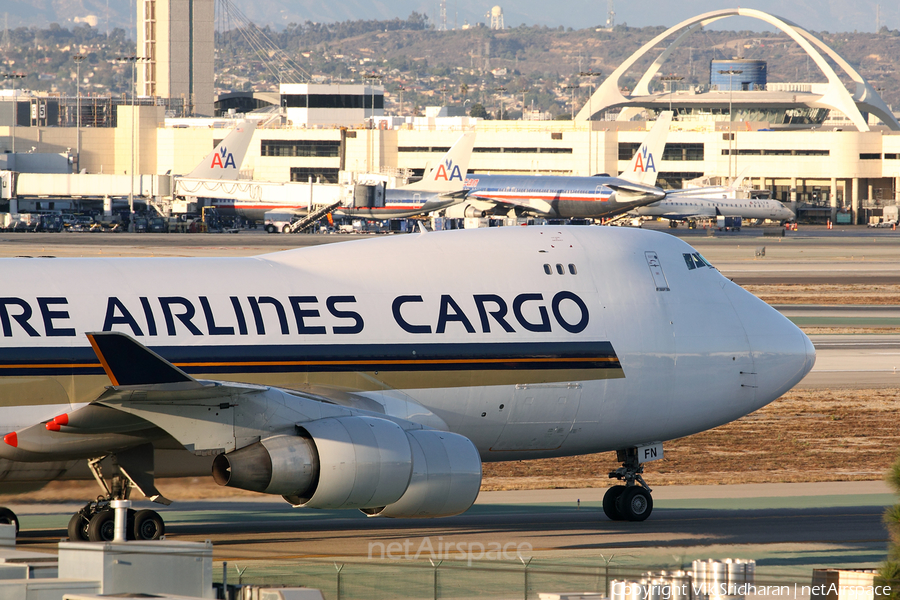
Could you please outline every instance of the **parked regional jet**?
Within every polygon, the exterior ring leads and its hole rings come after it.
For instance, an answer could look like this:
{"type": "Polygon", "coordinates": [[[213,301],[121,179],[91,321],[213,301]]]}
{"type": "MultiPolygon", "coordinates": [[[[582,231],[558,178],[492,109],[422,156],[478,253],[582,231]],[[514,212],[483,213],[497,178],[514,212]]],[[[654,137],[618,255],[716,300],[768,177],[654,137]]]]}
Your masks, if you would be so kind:
{"type": "Polygon", "coordinates": [[[666,198],[652,204],[635,208],[632,213],[642,217],[660,217],[675,221],[715,218],[719,216],[732,217],[740,217],[748,219],[767,219],[777,221],[789,221],[795,219],[795,214],[781,202],[770,198],[706,198],[691,194],[679,195],[670,192],[666,198]]]}
{"type": "Polygon", "coordinates": [[[482,216],[491,212],[526,214],[549,218],[592,218],[611,217],[664,198],[666,193],[655,186],[658,171],[657,164],[662,156],[673,112],[666,111],[661,114],[633,158],[630,167],[617,177],[596,176],[592,177],[531,176],[509,175],[472,175],[466,180],[467,204],[459,206],[459,212],[468,217],[482,216]]]}
{"type": "MultiPolygon", "coordinates": [[[[644,462],[663,458],[662,443],[727,423],[767,405],[799,382],[812,367],[816,355],[810,340],[783,315],[724,277],[683,240],[657,232],[630,229],[546,226],[451,231],[355,241],[242,258],[0,258],[0,277],[5,283],[0,305],[0,492],[67,477],[89,477],[84,460],[106,486],[106,498],[89,504],[70,519],[69,538],[103,540],[113,536],[111,501],[124,499],[132,487],[158,502],[168,502],[155,487],[154,477],[210,473],[218,484],[280,496],[297,507],[359,510],[384,517],[438,517],[465,512],[478,496],[483,463],[615,451],[623,465],[608,475],[621,481],[604,495],[604,511],[611,519],[644,520],[652,510],[651,490],[642,477],[644,462]]],[[[154,539],[165,525],[156,511],[140,511],[128,520],[132,538],[154,539]]],[[[2,518],[18,523],[14,513],[3,508],[2,518]]]]}

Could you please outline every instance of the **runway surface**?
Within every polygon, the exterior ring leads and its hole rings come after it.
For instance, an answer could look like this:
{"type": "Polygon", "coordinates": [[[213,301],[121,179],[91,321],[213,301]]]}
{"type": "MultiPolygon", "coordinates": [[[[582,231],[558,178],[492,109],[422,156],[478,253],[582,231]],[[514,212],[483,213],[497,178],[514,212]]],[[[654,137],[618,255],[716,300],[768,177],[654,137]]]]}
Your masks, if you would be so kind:
{"type": "MultiPolygon", "coordinates": [[[[400,542],[419,549],[425,539],[463,547],[491,543],[527,545],[532,556],[557,559],[586,557],[623,552],[635,558],[635,564],[657,564],[674,555],[687,559],[735,556],[758,559],[760,566],[870,565],[884,559],[888,537],[881,521],[884,508],[897,500],[882,481],[814,484],[761,484],[726,486],[661,486],[654,490],[655,509],[649,520],[639,523],[609,521],[601,512],[603,489],[485,492],[472,509],[457,517],[433,520],[371,519],[355,511],[320,511],[295,509],[276,498],[177,502],[168,508],[155,506],[167,521],[167,538],[192,541],[213,540],[216,560],[344,558],[366,558],[382,551],[380,543],[400,542]]],[[[24,550],[53,551],[76,505],[35,505],[18,507],[22,524],[19,547],[24,550]]]]}

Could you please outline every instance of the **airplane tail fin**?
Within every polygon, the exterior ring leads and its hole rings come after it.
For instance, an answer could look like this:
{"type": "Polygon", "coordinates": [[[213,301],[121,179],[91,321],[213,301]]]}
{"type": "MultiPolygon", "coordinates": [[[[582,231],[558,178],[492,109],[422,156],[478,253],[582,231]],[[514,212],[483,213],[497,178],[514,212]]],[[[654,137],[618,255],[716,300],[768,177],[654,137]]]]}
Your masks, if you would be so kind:
{"type": "Polygon", "coordinates": [[[731,181],[727,188],[730,191],[738,188],[742,185],[743,181],[752,168],[752,165],[748,165],[738,174],[736,178],[731,181]]]}
{"type": "Polygon", "coordinates": [[[201,162],[197,167],[186,176],[190,178],[222,180],[235,180],[239,178],[240,169],[257,124],[256,120],[245,120],[238,123],[234,130],[225,137],[201,162]]]}
{"type": "Polygon", "coordinates": [[[659,114],[656,122],[635,154],[628,169],[619,174],[619,178],[628,181],[645,185],[654,186],[658,175],[658,163],[661,161],[673,114],[671,111],[665,111],[659,114]]]}
{"type": "Polygon", "coordinates": [[[468,166],[474,146],[475,132],[470,131],[463,134],[440,160],[437,165],[430,169],[421,180],[397,189],[436,192],[455,192],[463,189],[467,173],[468,166]]]}

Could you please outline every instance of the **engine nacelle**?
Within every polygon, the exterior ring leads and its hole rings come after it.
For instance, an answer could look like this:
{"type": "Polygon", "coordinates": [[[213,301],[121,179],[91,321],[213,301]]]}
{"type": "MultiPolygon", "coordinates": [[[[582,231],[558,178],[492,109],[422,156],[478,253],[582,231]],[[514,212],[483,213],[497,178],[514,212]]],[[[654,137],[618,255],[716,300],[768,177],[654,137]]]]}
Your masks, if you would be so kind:
{"type": "Polygon", "coordinates": [[[314,442],[307,437],[284,435],[277,435],[227,454],[221,454],[215,457],[212,467],[212,475],[217,484],[262,493],[284,495],[305,493],[317,483],[319,471],[319,462],[318,455],[314,442]]]}
{"type": "Polygon", "coordinates": [[[482,463],[475,445],[466,437],[448,432],[432,430],[415,430],[406,432],[413,452],[413,470],[411,480],[405,494],[395,503],[378,508],[362,510],[366,515],[405,518],[443,517],[460,514],[472,506],[479,492],[482,478],[482,463]]]}
{"type": "Polygon", "coordinates": [[[292,505],[313,508],[359,508],[388,505],[400,499],[409,486],[413,463],[412,450],[406,434],[399,425],[386,419],[367,417],[343,417],[324,419],[303,423],[300,436],[278,435],[233,452],[217,456],[213,464],[213,476],[218,484],[265,493],[282,495],[292,505]]]}
{"type": "Polygon", "coordinates": [[[485,211],[478,209],[471,205],[467,205],[465,209],[464,215],[468,218],[483,218],[485,215],[485,211]]]}

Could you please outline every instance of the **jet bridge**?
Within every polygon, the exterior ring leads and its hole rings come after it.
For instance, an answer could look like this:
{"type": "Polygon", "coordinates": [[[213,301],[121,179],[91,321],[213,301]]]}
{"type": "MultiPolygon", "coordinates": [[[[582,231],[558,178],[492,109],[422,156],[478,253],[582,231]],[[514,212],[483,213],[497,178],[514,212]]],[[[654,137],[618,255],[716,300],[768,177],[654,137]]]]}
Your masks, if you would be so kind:
{"type": "Polygon", "coordinates": [[[307,182],[278,182],[247,180],[218,180],[181,177],[175,180],[175,196],[190,199],[211,198],[213,205],[226,213],[233,211],[253,219],[261,220],[266,211],[281,208],[288,208],[306,210],[319,206],[327,206],[339,203],[346,195],[345,186],[338,184],[307,182]]]}

